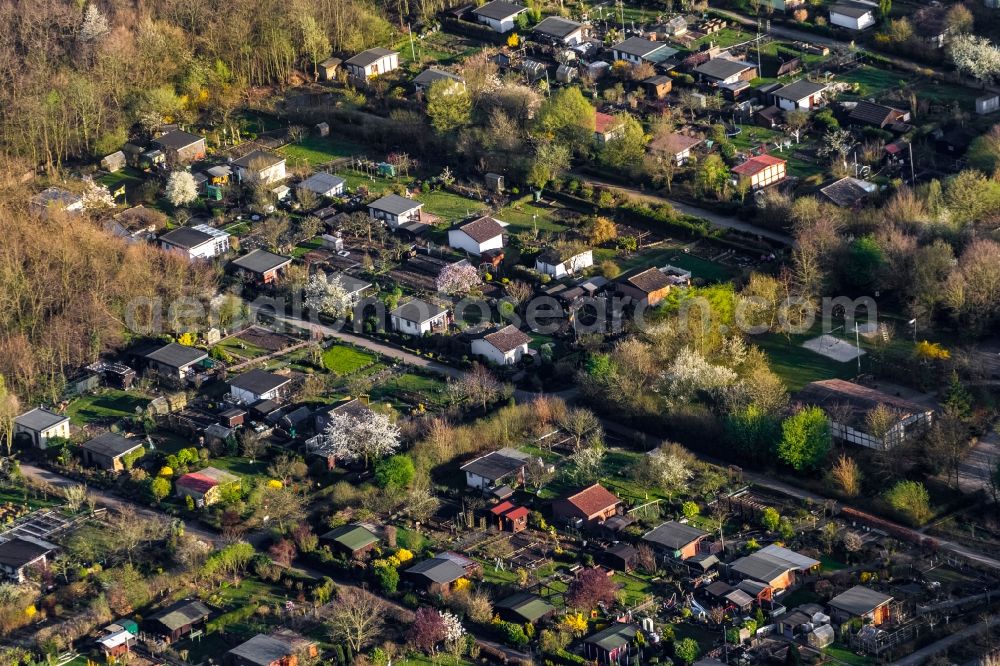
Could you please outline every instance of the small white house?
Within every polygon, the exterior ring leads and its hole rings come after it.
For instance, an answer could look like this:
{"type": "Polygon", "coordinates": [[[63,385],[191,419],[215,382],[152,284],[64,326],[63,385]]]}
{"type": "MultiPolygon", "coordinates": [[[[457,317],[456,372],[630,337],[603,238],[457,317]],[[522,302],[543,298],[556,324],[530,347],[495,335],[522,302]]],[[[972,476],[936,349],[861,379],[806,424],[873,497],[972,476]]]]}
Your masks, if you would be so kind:
{"type": "Polygon", "coordinates": [[[498,250],[504,248],[504,239],[503,235],[505,224],[489,216],[482,216],[449,230],[448,239],[449,246],[455,249],[462,250],[474,255],[479,256],[491,250],[498,250]]]}
{"type": "Polygon", "coordinates": [[[398,68],[399,53],[378,46],[362,52],[342,63],[350,78],[363,82],[394,70],[398,68]]]}
{"type": "Polygon", "coordinates": [[[579,22],[555,16],[550,16],[538,23],[532,30],[535,36],[551,43],[564,46],[574,46],[580,44],[586,39],[588,26],[579,22]]]}
{"type": "Polygon", "coordinates": [[[478,22],[487,25],[494,31],[502,34],[514,29],[518,15],[528,10],[526,7],[504,0],[493,0],[472,11],[478,22]]]}
{"type": "Polygon", "coordinates": [[[47,558],[55,552],[57,547],[53,544],[31,536],[26,535],[22,536],[16,536],[0,543],[0,579],[8,580],[19,584],[25,582],[29,573],[34,569],[44,569],[47,563],[47,558]]]}
{"type": "Polygon", "coordinates": [[[446,327],[448,320],[448,309],[419,299],[414,299],[390,312],[390,321],[393,330],[406,335],[420,336],[446,327]]]}
{"type": "Polygon", "coordinates": [[[368,205],[369,215],[374,219],[383,221],[389,226],[394,228],[412,222],[419,222],[422,203],[417,201],[394,194],[389,194],[375,201],[368,205]]]}
{"type": "Polygon", "coordinates": [[[467,487],[487,491],[500,485],[515,486],[524,483],[525,472],[529,459],[528,455],[516,449],[510,448],[504,448],[474,459],[459,468],[466,473],[467,487]]]}
{"type": "Polygon", "coordinates": [[[43,449],[47,448],[49,438],[55,437],[70,438],[70,420],[67,416],[53,412],[43,407],[37,407],[17,417],[14,422],[14,433],[15,437],[22,435],[29,437],[36,448],[43,449]]]}
{"type": "Polygon", "coordinates": [[[252,404],[262,400],[280,400],[285,390],[291,382],[291,378],[259,369],[255,369],[228,380],[231,395],[233,399],[242,404],[252,404]]]}
{"type": "Polygon", "coordinates": [[[238,178],[242,181],[254,183],[272,184],[286,178],[286,162],[284,158],[276,154],[258,150],[254,150],[241,158],[233,162],[232,166],[236,167],[238,178]]]}
{"type": "Polygon", "coordinates": [[[850,0],[844,0],[831,6],[829,10],[829,22],[833,25],[856,31],[861,31],[876,24],[876,5],[850,0]]]}
{"type": "Polygon", "coordinates": [[[183,255],[190,260],[201,259],[209,259],[222,255],[230,250],[230,233],[201,223],[192,227],[181,227],[170,231],[160,236],[158,240],[161,247],[165,250],[183,255]]]}
{"type": "Polygon", "coordinates": [[[497,365],[515,365],[523,356],[529,352],[530,337],[513,325],[508,325],[483,337],[472,341],[471,346],[472,355],[484,357],[488,361],[497,365]]]}
{"type": "Polygon", "coordinates": [[[571,256],[564,257],[554,249],[542,253],[535,261],[535,270],[543,274],[549,275],[557,279],[580,272],[594,265],[592,249],[588,249],[571,256]]]}
{"type": "Polygon", "coordinates": [[[826,84],[809,81],[805,79],[801,79],[785,86],[772,93],[779,108],[786,111],[800,110],[813,110],[823,103],[823,96],[828,87],[826,84]]]}
{"type": "Polygon", "coordinates": [[[318,172],[313,174],[298,184],[297,189],[299,191],[306,190],[314,193],[319,196],[332,197],[338,196],[343,193],[345,184],[345,179],[326,172],[318,172]]]}
{"type": "Polygon", "coordinates": [[[634,36],[612,46],[612,54],[614,59],[623,61],[633,64],[648,62],[652,64],[659,64],[677,54],[678,50],[662,42],[658,42],[643,38],[634,36]]]}

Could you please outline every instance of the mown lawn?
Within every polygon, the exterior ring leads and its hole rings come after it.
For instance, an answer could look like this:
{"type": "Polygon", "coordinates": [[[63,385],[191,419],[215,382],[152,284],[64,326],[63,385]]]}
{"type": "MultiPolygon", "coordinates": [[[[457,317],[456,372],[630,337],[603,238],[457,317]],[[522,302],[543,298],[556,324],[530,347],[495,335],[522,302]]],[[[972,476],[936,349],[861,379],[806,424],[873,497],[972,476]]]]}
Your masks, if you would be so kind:
{"type": "Polygon", "coordinates": [[[39,508],[46,508],[62,504],[62,500],[48,497],[44,495],[39,491],[26,491],[22,489],[12,488],[0,488],[0,505],[8,503],[21,506],[25,505],[32,510],[39,508]]]}
{"type": "Polygon", "coordinates": [[[553,208],[546,206],[541,206],[534,203],[529,194],[511,203],[500,211],[498,218],[510,225],[512,232],[532,229],[536,228],[542,231],[548,231],[556,233],[566,230],[567,226],[553,218],[553,208]]]}
{"type": "MultiPolygon", "coordinates": [[[[813,381],[836,378],[845,379],[853,378],[857,373],[857,361],[853,360],[842,363],[826,357],[801,346],[803,342],[819,335],[818,328],[816,333],[807,335],[793,335],[788,338],[778,333],[769,333],[752,337],[752,341],[768,354],[771,368],[785,383],[790,390],[797,390],[813,381]]],[[[866,361],[862,357],[862,365],[866,361]]]]}
{"type": "Polygon", "coordinates": [[[448,399],[446,382],[440,378],[410,373],[405,373],[376,387],[372,392],[372,399],[389,402],[397,406],[413,406],[419,403],[429,406],[441,407],[445,405],[448,399]]]}
{"type": "Polygon", "coordinates": [[[292,250],[291,255],[295,258],[300,258],[311,251],[319,249],[323,246],[323,241],[319,238],[314,238],[303,242],[298,245],[292,250]]]}
{"type": "Polygon", "coordinates": [[[484,209],[485,203],[473,199],[469,199],[453,193],[441,190],[417,194],[416,199],[424,204],[424,209],[430,213],[442,217],[445,222],[452,222],[470,216],[484,209]]]}
{"type": "Polygon", "coordinates": [[[824,654],[833,659],[854,666],[866,666],[875,663],[871,658],[857,654],[845,646],[838,644],[823,649],[824,654]]]}
{"type": "Polygon", "coordinates": [[[322,137],[311,135],[305,137],[297,143],[284,146],[277,151],[287,158],[289,166],[298,166],[304,164],[315,167],[346,157],[359,156],[364,155],[364,147],[345,137],[332,134],[330,136],[322,137]]]}
{"type": "Polygon", "coordinates": [[[70,403],[66,411],[72,423],[80,425],[103,419],[115,419],[136,416],[136,409],[144,410],[151,400],[142,394],[114,389],[108,389],[98,393],[81,396],[70,403]]]}
{"type": "Polygon", "coordinates": [[[126,188],[126,196],[128,197],[134,189],[143,183],[147,176],[142,172],[131,167],[126,167],[114,173],[109,173],[99,176],[97,180],[101,184],[107,187],[109,191],[113,193],[123,186],[126,188]]]}
{"type": "Polygon", "coordinates": [[[323,352],[323,363],[328,370],[339,375],[347,375],[358,371],[374,363],[378,358],[373,354],[343,345],[334,345],[323,352]]]}

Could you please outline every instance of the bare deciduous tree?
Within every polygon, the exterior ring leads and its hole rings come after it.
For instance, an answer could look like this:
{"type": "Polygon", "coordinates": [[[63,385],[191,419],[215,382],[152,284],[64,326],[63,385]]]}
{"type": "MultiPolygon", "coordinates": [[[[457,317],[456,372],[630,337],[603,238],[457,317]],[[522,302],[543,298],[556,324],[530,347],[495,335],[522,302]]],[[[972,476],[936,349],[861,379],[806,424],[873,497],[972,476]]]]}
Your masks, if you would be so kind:
{"type": "Polygon", "coordinates": [[[331,605],[326,618],[326,625],[334,639],[346,642],[357,655],[363,648],[375,641],[381,636],[385,622],[386,605],[380,598],[364,589],[352,587],[340,587],[336,600],[331,605]]]}

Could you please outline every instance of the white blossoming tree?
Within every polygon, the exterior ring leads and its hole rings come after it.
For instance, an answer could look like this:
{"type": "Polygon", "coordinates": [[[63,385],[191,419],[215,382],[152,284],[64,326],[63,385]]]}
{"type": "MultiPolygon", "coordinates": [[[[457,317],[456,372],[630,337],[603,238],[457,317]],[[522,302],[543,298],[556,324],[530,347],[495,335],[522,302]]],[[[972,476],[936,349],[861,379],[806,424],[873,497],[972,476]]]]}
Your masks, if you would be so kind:
{"type": "Polygon", "coordinates": [[[469,263],[463,262],[457,262],[447,266],[441,271],[436,279],[437,290],[452,294],[467,294],[482,283],[477,269],[469,263]]]}
{"type": "Polygon", "coordinates": [[[115,201],[113,197],[106,186],[98,184],[93,181],[88,181],[85,189],[82,194],[83,205],[85,210],[100,210],[115,207],[115,201]]]}
{"type": "Polygon", "coordinates": [[[79,37],[82,42],[93,42],[98,40],[109,33],[109,25],[106,18],[94,2],[90,2],[85,9],[82,22],[80,28],[79,37]]]}
{"type": "Polygon", "coordinates": [[[988,38],[970,34],[963,34],[952,37],[949,51],[956,68],[961,72],[979,80],[985,85],[1000,79],[1000,48],[993,44],[988,38]]]}
{"type": "Polygon", "coordinates": [[[569,459],[570,463],[569,472],[575,482],[582,484],[589,484],[599,479],[602,473],[606,449],[602,442],[596,442],[588,446],[580,449],[571,455],[569,459]]]}
{"type": "Polygon", "coordinates": [[[684,490],[693,475],[692,466],[693,459],[690,453],[677,444],[666,443],[646,456],[636,465],[635,472],[636,480],[665,491],[670,495],[684,490]]]}
{"type": "Polygon", "coordinates": [[[670,365],[667,373],[668,381],[668,399],[675,404],[689,402],[699,393],[714,393],[734,384],[738,378],[736,372],[726,367],[713,365],[697,352],[689,348],[684,348],[670,365]]]}
{"type": "Polygon", "coordinates": [[[344,287],[340,276],[334,276],[331,280],[324,272],[320,271],[311,276],[305,288],[305,303],[312,310],[336,317],[345,315],[350,308],[351,304],[350,296],[344,287]]]}
{"type": "Polygon", "coordinates": [[[192,174],[186,171],[175,171],[170,174],[167,182],[165,194],[168,201],[174,206],[182,206],[190,203],[196,200],[198,196],[197,185],[192,174]]]}
{"type": "Polygon", "coordinates": [[[465,649],[465,636],[466,632],[459,617],[448,611],[439,611],[444,624],[445,642],[445,646],[454,659],[458,664],[465,649]]]}
{"type": "Polygon", "coordinates": [[[359,416],[337,413],[331,414],[321,440],[317,446],[316,451],[338,459],[350,461],[364,459],[366,469],[371,460],[392,455],[400,445],[400,432],[398,426],[385,414],[373,411],[368,411],[359,416]]]}

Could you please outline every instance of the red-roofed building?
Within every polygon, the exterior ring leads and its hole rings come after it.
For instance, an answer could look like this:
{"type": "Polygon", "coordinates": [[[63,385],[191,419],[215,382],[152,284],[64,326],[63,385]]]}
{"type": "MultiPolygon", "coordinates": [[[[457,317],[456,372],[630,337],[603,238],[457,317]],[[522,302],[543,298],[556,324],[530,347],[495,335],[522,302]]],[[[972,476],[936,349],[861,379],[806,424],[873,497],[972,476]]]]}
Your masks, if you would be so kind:
{"type": "Polygon", "coordinates": [[[508,501],[504,501],[490,509],[490,513],[496,522],[497,528],[503,531],[519,532],[526,529],[529,510],[524,507],[519,507],[508,501]]]}
{"type": "Polygon", "coordinates": [[[786,160],[766,154],[753,157],[732,169],[732,173],[737,177],[738,181],[744,181],[748,183],[750,188],[755,190],[770,186],[783,180],[786,176],[786,160]]]}
{"type": "Polygon", "coordinates": [[[226,471],[212,467],[208,467],[200,471],[184,474],[176,480],[176,494],[181,497],[190,496],[200,506],[212,504],[220,499],[222,488],[239,482],[239,477],[226,471]]]}
{"type": "Polygon", "coordinates": [[[553,502],[553,514],[554,518],[572,522],[581,523],[587,526],[595,526],[616,515],[621,501],[618,497],[599,484],[594,484],[568,497],[553,502]]]}
{"type": "Polygon", "coordinates": [[[624,125],[620,119],[614,116],[600,112],[595,112],[595,141],[599,144],[603,144],[619,135],[624,125]]]}

